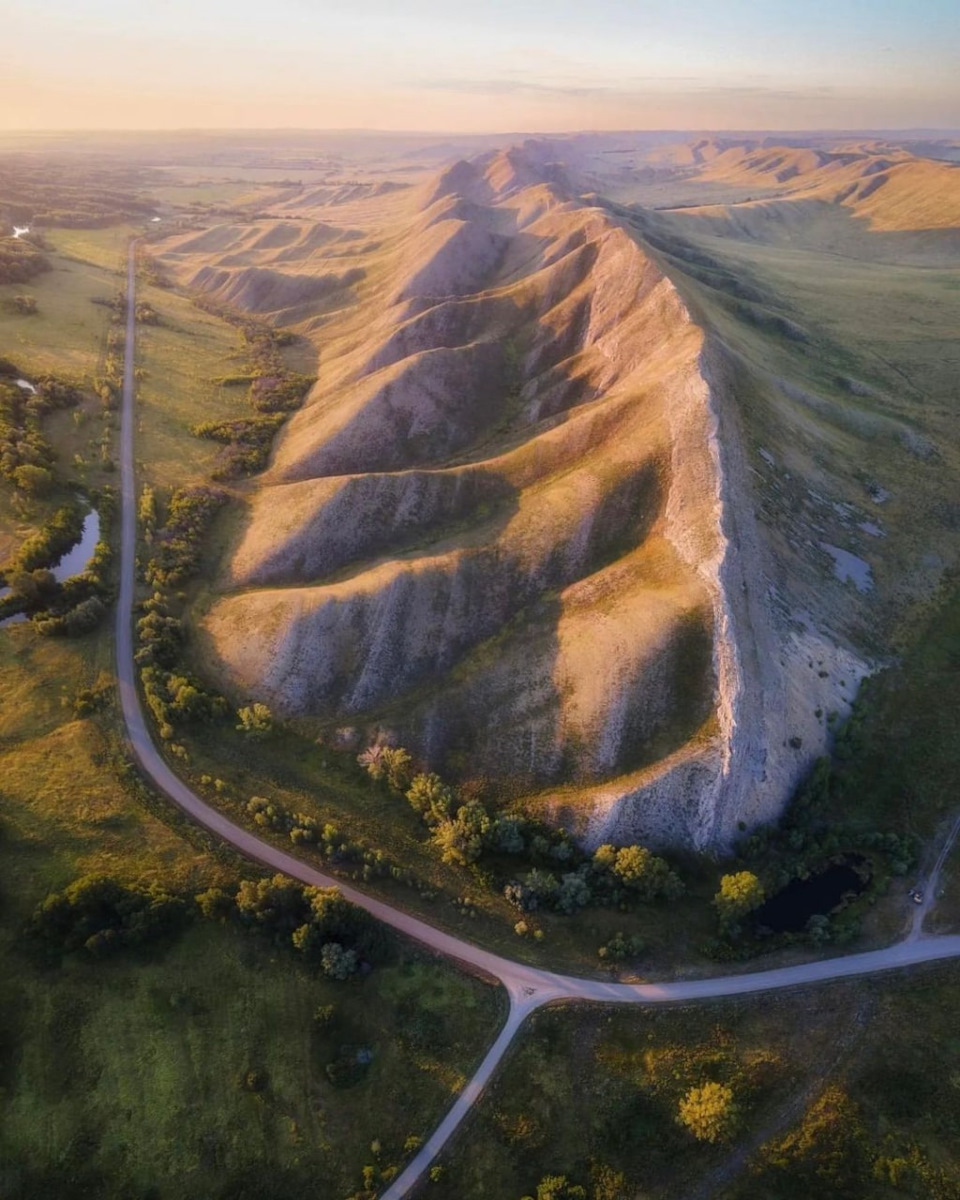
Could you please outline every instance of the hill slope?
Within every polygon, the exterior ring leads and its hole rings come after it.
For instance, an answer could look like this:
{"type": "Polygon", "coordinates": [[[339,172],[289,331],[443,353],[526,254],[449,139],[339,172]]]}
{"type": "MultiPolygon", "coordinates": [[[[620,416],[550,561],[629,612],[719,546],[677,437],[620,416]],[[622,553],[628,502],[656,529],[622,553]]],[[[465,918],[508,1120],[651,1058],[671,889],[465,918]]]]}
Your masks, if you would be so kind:
{"type": "Polygon", "coordinates": [[[322,348],[321,381],[285,430],[249,511],[220,592],[204,618],[205,656],[232,686],[290,715],[307,716],[341,740],[387,736],[409,746],[443,771],[496,778],[508,794],[539,794],[538,806],[576,826],[588,841],[631,836],[703,846],[728,842],[739,825],[771,817],[826,735],[813,709],[844,707],[835,672],[811,671],[813,660],[839,662],[851,681],[866,667],[806,626],[781,622],[763,586],[753,586],[764,552],[756,536],[733,424],[723,414],[722,373],[672,284],[626,224],[575,197],[563,175],[528,148],[457,164],[423,189],[378,201],[361,239],[310,230],[295,240],[279,222],[252,235],[226,229],[202,235],[216,255],[201,266],[182,241],[167,259],[197,287],[230,270],[322,275],[334,250],[352,278],[345,301],[301,322],[322,348]]]}

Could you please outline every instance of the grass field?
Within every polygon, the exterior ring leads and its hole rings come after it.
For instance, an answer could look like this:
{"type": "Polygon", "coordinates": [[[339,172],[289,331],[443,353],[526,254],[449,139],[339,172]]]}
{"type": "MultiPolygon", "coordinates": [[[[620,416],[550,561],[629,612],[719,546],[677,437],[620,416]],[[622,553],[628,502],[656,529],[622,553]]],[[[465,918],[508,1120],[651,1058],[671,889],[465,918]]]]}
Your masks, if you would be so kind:
{"type": "Polygon", "coordinates": [[[232,927],[196,924],[172,944],[99,962],[67,959],[60,968],[40,965],[20,949],[21,929],[39,900],[83,873],[102,872],[130,881],[154,881],[188,894],[238,877],[237,863],[218,860],[135,802],[116,773],[112,713],[75,720],[72,701],[78,689],[95,684],[110,663],[107,636],[70,643],[40,639],[25,625],[0,635],[0,902],[3,912],[0,948],[6,967],[0,987],[0,1189],[12,1199],[47,1195],[196,1197],[298,1195],[345,1195],[358,1185],[362,1166],[377,1162],[368,1147],[379,1140],[381,1168],[403,1160],[405,1140],[428,1132],[493,1034],[499,1011],[496,991],[406,947],[388,941],[383,960],[370,975],[335,985],[282,951],[232,927]],[[374,1056],[364,1079],[345,1091],[332,1086],[323,1070],[345,1043],[370,1049],[374,1056]],[[266,1072],[267,1087],[253,1096],[237,1082],[250,1069],[266,1072]],[[338,1008],[332,1025],[321,1029],[312,1019],[318,1005],[338,1008]]]}
{"type": "Polygon", "coordinates": [[[90,382],[101,356],[109,310],[91,303],[95,299],[111,299],[119,289],[126,244],[133,231],[128,227],[116,226],[101,230],[51,230],[45,235],[51,249],[47,254],[53,269],[34,278],[29,283],[0,285],[0,342],[5,354],[31,375],[51,372],[90,382]],[[38,314],[24,317],[11,311],[8,302],[20,292],[36,297],[38,314]]]}
{"type": "Polygon", "coordinates": [[[850,1200],[899,1196],[954,1197],[960,1184],[960,1117],[957,967],[925,968],[913,979],[897,978],[836,985],[753,1000],[665,1010],[546,1010],[536,1015],[525,1037],[446,1158],[443,1179],[420,1193],[445,1200],[535,1196],[538,1182],[548,1175],[565,1176],[592,1200],[668,1200],[682,1195],[686,1200],[787,1200],[817,1192],[850,1200]],[[712,1081],[730,1086],[739,1109],[739,1128],[718,1145],[696,1140],[676,1120],[680,1099],[691,1089],[712,1081]],[[901,1169],[901,1188],[890,1187],[888,1161],[912,1156],[917,1172],[901,1169]]]}
{"type": "Polygon", "coordinates": [[[46,236],[51,248],[46,254],[54,268],[26,284],[0,285],[0,351],[21,369],[28,381],[48,372],[79,383],[89,394],[76,410],[52,412],[44,421],[45,433],[57,453],[57,471],[62,483],[71,482],[46,498],[26,500],[20,495],[15,502],[11,488],[0,488],[0,565],[7,561],[21,541],[34,531],[67,496],[74,484],[95,489],[114,482],[112,445],[116,424],[116,415],[104,411],[90,389],[102,365],[111,312],[94,300],[111,300],[122,285],[121,268],[131,230],[124,226],[98,230],[51,230],[46,236]],[[37,297],[38,314],[24,317],[11,310],[12,296],[23,292],[37,297]]]}
{"type": "Polygon", "coordinates": [[[159,325],[137,327],[137,367],[143,375],[138,387],[137,461],[139,481],[164,490],[208,480],[220,447],[190,434],[190,426],[201,421],[218,421],[249,415],[245,388],[220,386],[216,379],[242,371],[243,359],[237,332],[223,321],[199,310],[186,298],[170,290],[140,284],[137,300],[150,304],[159,315],[159,325]]]}

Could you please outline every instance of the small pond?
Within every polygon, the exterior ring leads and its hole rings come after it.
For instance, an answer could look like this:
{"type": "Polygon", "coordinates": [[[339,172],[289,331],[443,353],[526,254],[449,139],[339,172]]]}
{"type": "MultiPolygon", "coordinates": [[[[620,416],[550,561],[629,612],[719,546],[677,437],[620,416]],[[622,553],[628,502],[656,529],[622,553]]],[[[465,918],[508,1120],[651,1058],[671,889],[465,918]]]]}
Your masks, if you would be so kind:
{"type": "MultiPolygon", "coordinates": [[[[51,569],[55,579],[61,583],[71,577],[81,573],[89,563],[99,538],[100,530],[100,518],[96,509],[92,509],[85,517],[80,540],[72,548],[67,551],[51,569]]],[[[0,628],[26,621],[27,617],[22,613],[17,613],[0,621],[0,628]]],[[[0,590],[0,599],[9,594],[11,589],[3,586],[0,590]]]]}
{"type": "Polygon", "coordinates": [[[805,879],[794,879],[778,893],[767,900],[754,914],[755,925],[776,933],[803,932],[810,918],[816,915],[828,915],[835,910],[845,897],[862,893],[868,885],[869,879],[862,871],[867,861],[860,855],[848,855],[844,859],[805,879]]]}
{"type": "Polygon", "coordinates": [[[92,556],[99,537],[100,527],[100,519],[97,510],[92,509],[85,518],[80,540],[62,556],[58,563],[51,568],[55,579],[60,582],[80,573],[85,569],[92,556]]]}

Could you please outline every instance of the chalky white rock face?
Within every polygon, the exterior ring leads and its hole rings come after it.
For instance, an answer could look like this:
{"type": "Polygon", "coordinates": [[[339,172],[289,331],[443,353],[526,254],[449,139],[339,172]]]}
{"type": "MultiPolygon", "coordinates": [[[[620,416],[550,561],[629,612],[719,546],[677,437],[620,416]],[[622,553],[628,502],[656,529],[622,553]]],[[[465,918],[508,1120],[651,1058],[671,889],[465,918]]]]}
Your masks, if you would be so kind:
{"type": "Polygon", "coordinates": [[[723,373],[676,291],[633,234],[605,209],[577,199],[561,174],[530,147],[456,165],[427,187],[351,198],[319,210],[302,196],[280,220],[250,228],[225,226],[172,242],[164,259],[187,282],[297,326],[320,348],[319,383],[286,427],[251,502],[219,596],[204,616],[202,634],[209,660],[226,683],[288,715],[313,717],[323,726],[396,739],[444,772],[497,778],[591,842],[640,836],[654,844],[726,845],[738,827],[772,817],[825,738],[815,708],[842,709],[833,671],[810,685],[806,660],[843,657],[845,678],[854,682],[865,669],[800,621],[776,619],[723,373]]]}

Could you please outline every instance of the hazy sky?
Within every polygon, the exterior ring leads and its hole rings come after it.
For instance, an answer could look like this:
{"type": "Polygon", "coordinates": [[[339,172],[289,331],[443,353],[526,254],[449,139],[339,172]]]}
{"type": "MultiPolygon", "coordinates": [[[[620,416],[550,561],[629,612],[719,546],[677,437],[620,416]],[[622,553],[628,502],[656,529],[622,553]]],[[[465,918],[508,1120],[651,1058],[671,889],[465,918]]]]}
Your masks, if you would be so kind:
{"type": "Polygon", "coordinates": [[[291,127],[493,131],[639,128],[643,129],[960,127],[960,0],[556,0],[130,0],[0,0],[0,129],[291,127]]]}

